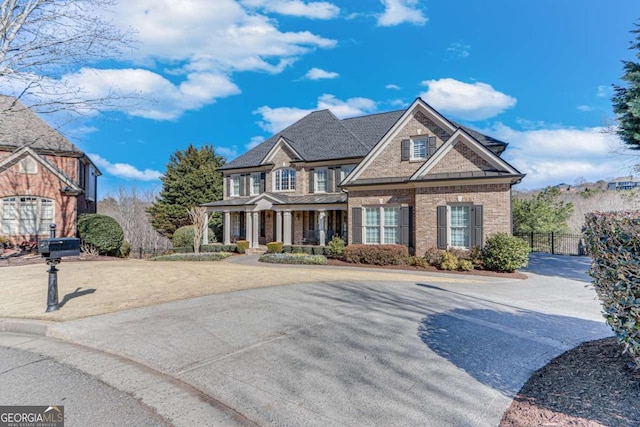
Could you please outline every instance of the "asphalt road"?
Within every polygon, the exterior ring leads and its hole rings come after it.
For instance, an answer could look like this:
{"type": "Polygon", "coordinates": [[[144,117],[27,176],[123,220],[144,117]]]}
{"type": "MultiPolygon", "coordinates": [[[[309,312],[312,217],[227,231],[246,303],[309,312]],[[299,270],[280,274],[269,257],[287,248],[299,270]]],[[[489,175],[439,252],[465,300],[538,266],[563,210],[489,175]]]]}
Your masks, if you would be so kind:
{"type": "Polygon", "coordinates": [[[98,426],[160,426],[169,425],[150,408],[140,403],[137,399],[102,382],[78,370],[37,353],[0,346],[0,404],[26,406],[32,405],[45,406],[57,405],[65,408],[65,426],[71,427],[98,426]]]}

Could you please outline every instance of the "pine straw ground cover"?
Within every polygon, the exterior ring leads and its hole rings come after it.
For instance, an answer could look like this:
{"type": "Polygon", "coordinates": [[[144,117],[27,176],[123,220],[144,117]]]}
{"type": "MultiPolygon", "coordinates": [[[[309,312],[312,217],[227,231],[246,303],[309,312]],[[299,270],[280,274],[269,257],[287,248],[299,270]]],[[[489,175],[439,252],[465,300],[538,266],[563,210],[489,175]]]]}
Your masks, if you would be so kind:
{"type": "Polygon", "coordinates": [[[503,417],[500,427],[559,426],[594,427],[630,427],[640,426],[640,371],[634,371],[631,366],[632,358],[626,354],[622,354],[620,346],[613,337],[585,343],[563,354],[535,373],[522,388],[503,417]]]}

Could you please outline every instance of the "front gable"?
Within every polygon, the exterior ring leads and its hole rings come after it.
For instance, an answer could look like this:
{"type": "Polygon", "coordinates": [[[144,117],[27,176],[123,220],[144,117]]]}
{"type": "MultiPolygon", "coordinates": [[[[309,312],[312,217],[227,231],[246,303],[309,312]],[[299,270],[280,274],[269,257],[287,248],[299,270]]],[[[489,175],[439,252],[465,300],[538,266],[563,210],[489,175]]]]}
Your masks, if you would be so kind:
{"type": "Polygon", "coordinates": [[[260,164],[274,164],[276,168],[284,167],[288,167],[292,161],[301,160],[302,158],[289,141],[282,137],[281,137],[267,154],[260,164]]]}
{"type": "Polygon", "coordinates": [[[478,173],[484,174],[491,173],[497,173],[511,175],[521,175],[518,171],[466,132],[459,128],[435,153],[411,177],[412,181],[421,180],[438,175],[455,174],[468,174],[472,176],[478,173]]]}
{"type": "Polygon", "coordinates": [[[16,176],[20,176],[19,166],[21,161],[25,159],[31,159],[38,165],[37,174],[46,176],[46,181],[54,182],[59,181],[67,192],[82,192],[81,188],[62,170],[58,166],[53,164],[30,148],[24,147],[10,154],[10,155],[0,160],[0,173],[7,171],[13,172],[16,176]]]}
{"type": "Polygon", "coordinates": [[[435,138],[436,148],[442,146],[457,129],[454,125],[423,101],[419,97],[406,111],[396,123],[368,154],[342,185],[347,185],[355,180],[397,177],[411,177],[424,164],[425,160],[403,160],[403,141],[422,139],[435,138]]]}

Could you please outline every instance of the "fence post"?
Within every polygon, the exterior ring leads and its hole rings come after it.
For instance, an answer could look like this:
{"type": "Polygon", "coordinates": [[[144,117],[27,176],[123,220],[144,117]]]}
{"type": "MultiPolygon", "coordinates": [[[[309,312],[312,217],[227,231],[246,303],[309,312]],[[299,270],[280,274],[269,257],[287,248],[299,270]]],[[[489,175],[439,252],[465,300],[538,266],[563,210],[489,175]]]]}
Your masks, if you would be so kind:
{"type": "Polygon", "coordinates": [[[534,247],[533,243],[534,239],[534,235],[533,230],[530,234],[530,245],[532,251],[534,247]]]}
{"type": "Polygon", "coordinates": [[[139,259],[142,259],[143,254],[143,250],[141,246],[139,249],[139,259]]]}
{"type": "Polygon", "coordinates": [[[555,254],[555,241],[554,232],[551,232],[551,253],[554,254],[555,254]]]}

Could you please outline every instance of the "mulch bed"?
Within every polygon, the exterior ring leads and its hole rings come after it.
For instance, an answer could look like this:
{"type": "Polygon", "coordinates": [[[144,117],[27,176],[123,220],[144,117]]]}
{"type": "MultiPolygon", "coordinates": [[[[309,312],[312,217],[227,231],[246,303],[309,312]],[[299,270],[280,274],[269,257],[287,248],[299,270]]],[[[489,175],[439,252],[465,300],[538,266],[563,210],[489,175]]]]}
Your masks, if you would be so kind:
{"type": "Polygon", "coordinates": [[[422,267],[403,265],[391,265],[383,266],[364,264],[351,263],[335,259],[328,259],[326,265],[346,267],[358,267],[388,269],[395,270],[414,271],[431,272],[455,274],[468,275],[484,276],[519,279],[527,279],[527,276],[523,273],[518,272],[510,273],[504,273],[482,270],[460,271],[445,271],[432,266],[422,268],[422,267]]]}
{"type": "Polygon", "coordinates": [[[589,427],[602,426],[615,427],[640,426],[640,370],[634,370],[631,366],[631,358],[622,352],[614,337],[585,343],[563,354],[536,372],[522,388],[502,418],[500,427],[555,426],[572,426],[589,427]]]}

